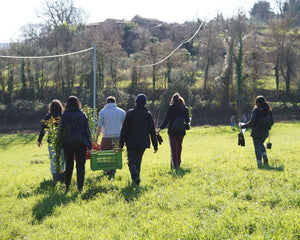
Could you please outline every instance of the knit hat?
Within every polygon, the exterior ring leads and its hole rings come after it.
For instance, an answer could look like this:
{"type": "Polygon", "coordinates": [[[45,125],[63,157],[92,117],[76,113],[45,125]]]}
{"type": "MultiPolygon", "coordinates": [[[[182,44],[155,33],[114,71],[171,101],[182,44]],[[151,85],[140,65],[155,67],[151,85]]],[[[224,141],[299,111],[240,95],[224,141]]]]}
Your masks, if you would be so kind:
{"type": "Polygon", "coordinates": [[[147,99],[146,95],[142,94],[140,94],[136,97],[136,101],[135,99],[137,105],[140,105],[145,106],[147,101],[147,99]]]}

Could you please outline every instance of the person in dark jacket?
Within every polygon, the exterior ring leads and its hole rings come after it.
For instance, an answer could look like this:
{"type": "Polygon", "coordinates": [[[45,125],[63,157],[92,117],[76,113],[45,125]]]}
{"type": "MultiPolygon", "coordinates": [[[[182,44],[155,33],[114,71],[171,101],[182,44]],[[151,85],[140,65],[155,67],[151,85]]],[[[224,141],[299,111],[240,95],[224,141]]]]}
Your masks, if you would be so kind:
{"type": "Polygon", "coordinates": [[[172,97],[165,117],[164,120],[157,130],[157,134],[158,133],[168,125],[168,132],[171,151],[171,168],[179,169],[181,163],[182,143],[186,132],[184,127],[181,131],[175,130],[172,127],[172,126],[175,120],[178,116],[182,116],[183,120],[184,120],[185,124],[189,124],[190,120],[189,115],[189,111],[185,104],[185,100],[181,97],[179,93],[175,93],[172,97]]]}
{"type": "Polygon", "coordinates": [[[81,109],[81,104],[79,100],[76,96],[70,96],[67,101],[64,112],[62,115],[60,127],[60,133],[63,134],[64,142],[63,148],[64,148],[65,159],[66,163],[65,180],[66,187],[65,192],[66,193],[68,192],[71,181],[74,165],[74,155],[76,158],[77,182],[77,187],[79,192],[81,192],[84,184],[85,168],[86,157],[87,147],[90,151],[92,148],[92,144],[91,133],[87,116],[81,109]],[[68,134],[68,129],[70,126],[71,121],[76,121],[79,127],[79,143],[71,144],[66,141],[66,138],[68,134]]]}
{"type": "Polygon", "coordinates": [[[157,153],[158,148],[153,117],[151,112],[147,109],[145,107],[147,99],[144,94],[139,94],[136,99],[136,104],[135,108],[129,110],[126,114],[124,122],[121,130],[120,139],[120,148],[122,149],[126,142],[129,169],[131,174],[132,182],[139,186],[140,180],[140,174],[142,158],[146,148],[150,148],[150,140],[149,135],[151,138],[152,144],[154,148],[154,153],[157,153]]]}
{"type": "Polygon", "coordinates": [[[251,127],[251,137],[253,138],[253,142],[255,150],[255,153],[257,161],[257,165],[259,168],[263,166],[261,164],[268,165],[268,159],[266,149],[264,145],[264,143],[266,139],[269,135],[269,130],[262,130],[260,126],[259,125],[259,120],[260,116],[263,116],[270,115],[271,121],[271,125],[273,125],[274,121],[270,105],[269,104],[264,97],[260,95],[256,97],[256,104],[253,109],[251,115],[250,120],[246,123],[244,125],[240,124],[240,128],[243,129],[251,127]],[[262,164],[262,156],[264,161],[262,164]]]}
{"type": "MultiPolygon", "coordinates": [[[[58,125],[60,121],[63,109],[63,107],[60,101],[56,99],[52,100],[48,107],[48,112],[42,120],[41,122],[41,126],[39,135],[38,140],[38,147],[42,147],[42,140],[48,127],[49,127],[50,121],[54,121],[55,126],[59,126],[58,125]]],[[[48,145],[48,149],[50,160],[50,166],[51,174],[55,173],[55,152],[53,145],[51,141],[52,141],[51,137],[48,135],[47,141],[48,145]]],[[[64,157],[62,157],[63,166],[63,171],[64,169],[64,157]]],[[[63,150],[62,152],[62,156],[63,156],[63,150]]]]}

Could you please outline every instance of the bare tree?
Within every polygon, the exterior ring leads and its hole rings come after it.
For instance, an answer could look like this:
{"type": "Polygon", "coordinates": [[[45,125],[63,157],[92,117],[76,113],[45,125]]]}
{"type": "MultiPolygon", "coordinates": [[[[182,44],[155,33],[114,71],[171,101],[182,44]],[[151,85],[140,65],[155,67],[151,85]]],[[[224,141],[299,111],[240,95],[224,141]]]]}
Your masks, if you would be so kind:
{"type": "Polygon", "coordinates": [[[72,0],[46,0],[43,5],[43,8],[40,15],[37,15],[44,20],[44,24],[49,27],[53,30],[57,27],[65,24],[66,23],[73,26],[79,25],[86,21],[86,15],[85,15],[83,10],[74,6],[74,1],[72,0]]]}
{"type": "Polygon", "coordinates": [[[149,58],[152,65],[152,95],[153,93],[152,102],[154,103],[155,98],[156,84],[157,78],[157,74],[161,66],[161,64],[156,64],[162,57],[163,56],[161,50],[162,45],[159,41],[158,43],[158,39],[154,37],[152,37],[149,42],[145,49],[146,60],[148,58],[149,58]]]}
{"type": "Polygon", "coordinates": [[[299,27],[294,28],[292,27],[297,19],[289,14],[281,18],[277,19],[273,19],[270,23],[271,29],[270,36],[269,40],[271,45],[274,47],[272,52],[275,66],[274,67],[275,74],[276,80],[276,85],[277,93],[278,95],[279,83],[279,79],[280,73],[285,81],[286,90],[285,91],[287,98],[290,94],[290,85],[292,77],[295,73],[296,60],[295,62],[297,47],[297,43],[299,40],[299,27]]]}
{"type": "Polygon", "coordinates": [[[235,43],[237,39],[236,32],[233,26],[233,19],[231,19],[222,22],[222,32],[220,35],[225,49],[224,58],[224,67],[223,72],[221,76],[223,88],[222,100],[221,101],[224,108],[229,108],[230,102],[230,87],[232,83],[233,79],[234,69],[233,70],[234,62],[234,49],[235,43]]]}
{"type": "MultiPolygon", "coordinates": [[[[47,30],[47,38],[52,45],[56,54],[63,52],[68,52],[74,50],[73,40],[77,32],[83,30],[83,26],[85,19],[85,15],[83,10],[74,6],[73,0],[46,0],[41,11],[39,17],[43,19],[43,28],[47,30]]],[[[63,98],[67,94],[66,87],[70,91],[73,89],[75,76],[74,75],[74,71],[73,64],[70,58],[66,57],[65,61],[56,57],[56,68],[55,79],[56,83],[60,82],[59,87],[63,98]]]]}
{"type": "Polygon", "coordinates": [[[210,68],[214,66],[217,62],[221,60],[221,56],[222,57],[224,52],[224,48],[220,39],[218,35],[219,30],[217,24],[216,26],[217,21],[211,21],[206,24],[206,25],[201,35],[202,36],[199,40],[198,44],[200,48],[200,57],[203,63],[204,73],[204,83],[203,88],[204,92],[207,90],[209,82],[209,74],[210,68]]]}

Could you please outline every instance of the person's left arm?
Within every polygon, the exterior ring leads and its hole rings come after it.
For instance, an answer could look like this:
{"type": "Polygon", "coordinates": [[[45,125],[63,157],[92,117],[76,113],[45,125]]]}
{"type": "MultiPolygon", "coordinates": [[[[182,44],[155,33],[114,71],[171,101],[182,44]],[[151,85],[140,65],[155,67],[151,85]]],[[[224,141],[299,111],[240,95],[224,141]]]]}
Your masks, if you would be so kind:
{"type": "Polygon", "coordinates": [[[85,128],[84,132],[86,136],[87,140],[87,147],[90,151],[92,148],[92,136],[90,128],[88,119],[85,113],[84,114],[85,128]]]}
{"type": "Polygon", "coordinates": [[[274,120],[273,115],[271,110],[270,112],[271,119],[272,123],[272,126],[274,124],[274,120]]]}
{"type": "Polygon", "coordinates": [[[185,108],[185,123],[187,123],[187,125],[190,121],[189,113],[189,109],[186,107],[185,108]]]}
{"type": "Polygon", "coordinates": [[[158,134],[162,129],[164,129],[166,127],[170,120],[170,107],[169,107],[166,114],[164,119],[162,123],[159,127],[157,131],[158,134]]]}

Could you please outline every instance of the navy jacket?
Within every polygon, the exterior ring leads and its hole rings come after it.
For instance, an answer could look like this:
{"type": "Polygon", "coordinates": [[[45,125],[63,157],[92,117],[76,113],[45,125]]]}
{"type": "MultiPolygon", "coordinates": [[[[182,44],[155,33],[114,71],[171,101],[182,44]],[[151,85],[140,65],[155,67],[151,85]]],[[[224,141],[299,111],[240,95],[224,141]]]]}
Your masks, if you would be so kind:
{"type": "Polygon", "coordinates": [[[90,149],[92,149],[92,142],[91,133],[87,116],[86,115],[81,109],[77,108],[67,108],[62,115],[60,127],[61,132],[64,132],[64,130],[68,124],[70,120],[74,120],[78,121],[79,125],[80,128],[83,134],[83,140],[82,138],[83,144],[83,145],[89,148],[90,149]]]}
{"type": "MultiPolygon", "coordinates": [[[[187,107],[181,108],[183,107],[179,106],[175,101],[175,103],[169,106],[165,117],[163,122],[159,127],[160,129],[164,129],[167,125],[168,123],[168,134],[173,135],[178,135],[178,134],[172,131],[170,127],[173,123],[177,116],[182,115],[184,118],[187,125],[190,121],[189,115],[189,111],[187,107]]],[[[185,135],[185,131],[184,134],[182,135],[185,135]]]]}
{"type": "Polygon", "coordinates": [[[133,148],[137,149],[144,148],[150,148],[150,135],[151,137],[152,144],[155,150],[157,150],[158,146],[157,142],[154,122],[153,117],[151,112],[144,107],[140,106],[136,106],[134,109],[130,109],[127,113],[121,130],[120,139],[120,146],[122,149],[125,143],[126,143],[127,148],[133,148]]]}

